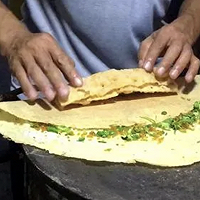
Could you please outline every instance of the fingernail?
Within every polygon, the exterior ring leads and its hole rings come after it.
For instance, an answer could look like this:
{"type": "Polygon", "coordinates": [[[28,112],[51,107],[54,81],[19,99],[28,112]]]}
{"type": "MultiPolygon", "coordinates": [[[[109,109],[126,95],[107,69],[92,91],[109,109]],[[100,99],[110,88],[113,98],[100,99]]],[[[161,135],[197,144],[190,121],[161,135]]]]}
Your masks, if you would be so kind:
{"type": "Polygon", "coordinates": [[[173,69],[170,73],[170,77],[173,79],[176,79],[178,77],[179,73],[177,69],[173,69]]]}
{"type": "Polygon", "coordinates": [[[64,98],[68,96],[69,92],[68,88],[60,87],[58,91],[58,92],[62,99],[63,98],[64,98]]]}
{"type": "Polygon", "coordinates": [[[51,101],[55,98],[55,92],[51,89],[49,89],[46,96],[47,96],[48,100],[51,101]]]}
{"type": "Polygon", "coordinates": [[[138,62],[139,66],[139,67],[143,67],[143,60],[139,60],[139,64],[138,62]]]}
{"type": "Polygon", "coordinates": [[[144,66],[144,67],[147,71],[151,71],[151,62],[149,60],[144,66]]]}
{"type": "Polygon", "coordinates": [[[76,78],[75,76],[74,81],[77,87],[78,86],[82,86],[83,83],[81,79],[77,77],[76,78]]]}
{"type": "Polygon", "coordinates": [[[157,71],[158,74],[162,76],[165,72],[166,71],[164,67],[159,67],[157,71]]]}
{"type": "Polygon", "coordinates": [[[24,93],[28,98],[29,99],[32,101],[36,100],[38,96],[38,93],[36,92],[31,92],[27,94],[25,93],[24,93]]]}
{"type": "Polygon", "coordinates": [[[188,83],[192,82],[194,78],[192,75],[186,75],[186,77],[185,78],[188,83]]]}

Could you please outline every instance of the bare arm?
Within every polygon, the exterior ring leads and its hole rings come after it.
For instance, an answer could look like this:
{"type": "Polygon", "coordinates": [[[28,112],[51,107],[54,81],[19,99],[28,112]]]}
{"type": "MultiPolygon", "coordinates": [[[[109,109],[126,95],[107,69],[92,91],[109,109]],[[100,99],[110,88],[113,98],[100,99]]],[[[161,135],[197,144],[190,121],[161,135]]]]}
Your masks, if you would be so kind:
{"type": "Polygon", "coordinates": [[[183,24],[182,28],[184,33],[188,34],[188,39],[192,45],[195,41],[196,41],[200,34],[200,0],[185,0],[182,5],[179,12],[179,19],[181,19],[185,21],[183,24]]]}
{"type": "Polygon", "coordinates": [[[27,30],[25,26],[13,15],[11,11],[7,9],[1,1],[0,2],[0,50],[1,54],[5,56],[7,54],[8,50],[10,47],[12,42],[17,35],[18,38],[20,34],[22,38],[23,36],[23,35],[27,33],[27,30]]]}
{"type": "Polygon", "coordinates": [[[200,32],[200,0],[185,0],[181,7],[178,18],[168,25],[165,26],[155,32],[143,41],[141,44],[139,52],[140,67],[142,67],[148,71],[154,71],[157,76],[162,76],[168,73],[172,79],[176,79],[181,73],[185,68],[188,68],[185,78],[187,82],[191,82],[194,78],[198,72],[199,67],[200,63],[198,58],[194,55],[193,51],[192,46],[195,42],[199,36],[200,32]],[[158,57],[162,57],[163,58],[161,62],[157,68],[153,68],[158,57]]]}
{"type": "Polygon", "coordinates": [[[0,1],[0,50],[1,54],[7,57],[9,62],[10,68],[12,72],[16,77],[20,83],[24,92],[29,99],[33,100],[37,98],[38,94],[33,84],[44,94],[49,101],[51,101],[57,96],[61,100],[65,100],[68,96],[69,90],[66,78],[72,86],[82,86],[82,80],[75,69],[74,63],[63,51],[59,46],[55,40],[50,34],[44,33],[32,33],[8,10],[0,1]]]}

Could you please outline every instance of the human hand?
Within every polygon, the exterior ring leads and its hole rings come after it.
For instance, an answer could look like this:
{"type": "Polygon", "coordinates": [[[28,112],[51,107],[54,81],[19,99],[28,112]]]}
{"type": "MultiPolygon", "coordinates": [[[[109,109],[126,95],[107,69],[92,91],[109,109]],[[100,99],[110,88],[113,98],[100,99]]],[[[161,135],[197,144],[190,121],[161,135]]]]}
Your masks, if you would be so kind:
{"type": "Polygon", "coordinates": [[[147,38],[142,42],[140,47],[138,56],[139,58],[139,66],[150,72],[153,71],[158,77],[162,77],[169,73],[170,78],[175,79],[178,77],[185,68],[188,68],[187,72],[185,76],[185,79],[188,83],[192,81],[198,72],[200,64],[199,59],[194,55],[192,47],[192,43],[188,34],[185,33],[182,27],[183,23],[182,24],[177,20],[170,24],[163,27],[155,32],[147,38]],[[161,62],[159,63],[158,67],[154,67],[156,62],[159,57],[163,57],[161,62]]]}
{"type": "Polygon", "coordinates": [[[56,96],[62,101],[66,100],[68,96],[69,92],[69,88],[66,79],[73,86],[77,87],[82,85],[82,80],[75,69],[73,60],[68,57],[58,45],[52,36],[46,33],[39,33],[37,34],[33,33],[27,32],[23,36],[15,37],[7,51],[7,55],[10,67],[13,74],[18,80],[26,96],[31,100],[35,100],[39,94],[33,84],[37,87],[38,90],[42,92],[48,101],[52,101],[56,96]]]}

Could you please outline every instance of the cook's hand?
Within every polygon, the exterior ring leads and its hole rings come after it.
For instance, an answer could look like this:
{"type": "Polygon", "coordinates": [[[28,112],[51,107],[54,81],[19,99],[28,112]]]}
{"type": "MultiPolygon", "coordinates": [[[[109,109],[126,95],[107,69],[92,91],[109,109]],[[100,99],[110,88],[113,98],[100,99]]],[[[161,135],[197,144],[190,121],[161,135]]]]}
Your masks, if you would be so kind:
{"type": "Polygon", "coordinates": [[[161,77],[169,73],[169,75],[172,79],[176,79],[181,73],[184,69],[188,67],[188,70],[185,76],[185,80],[188,82],[192,81],[198,72],[199,67],[200,63],[199,59],[194,55],[192,47],[191,42],[187,34],[185,34],[179,26],[177,21],[163,27],[151,35],[142,42],[139,51],[139,66],[144,68],[145,70],[150,72],[153,70],[158,77],[161,77]],[[157,59],[162,56],[163,56],[162,60],[158,67],[154,68],[157,59]]]}
{"type": "Polygon", "coordinates": [[[25,94],[29,99],[34,100],[38,97],[38,93],[32,84],[33,81],[37,88],[37,89],[42,92],[48,101],[52,101],[57,95],[60,100],[65,100],[68,96],[69,90],[66,78],[72,86],[82,86],[82,80],[75,69],[74,63],[63,51],[56,42],[53,37],[46,33],[35,34],[31,33],[26,33],[25,36],[18,38],[16,37],[12,43],[12,45],[8,52],[8,58],[10,67],[13,74],[18,80],[25,94]]]}

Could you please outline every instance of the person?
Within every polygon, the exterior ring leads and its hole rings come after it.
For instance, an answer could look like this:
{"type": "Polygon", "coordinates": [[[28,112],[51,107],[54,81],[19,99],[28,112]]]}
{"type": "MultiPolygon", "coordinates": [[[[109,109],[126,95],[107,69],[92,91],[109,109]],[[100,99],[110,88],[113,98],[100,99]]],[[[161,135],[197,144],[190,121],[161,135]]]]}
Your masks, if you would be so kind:
{"type": "Polygon", "coordinates": [[[162,26],[162,21],[170,5],[171,0],[126,0],[128,1],[120,0],[116,1],[112,0],[88,0],[84,1],[74,0],[62,0],[58,1],[54,0],[26,0],[23,9],[23,24],[0,2],[0,51],[2,55],[7,57],[11,71],[13,75],[12,79],[13,87],[19,87],[18,82],[21,86],[25,94],[29,99],[34,100],[38,97],[38,91],[42,92],[48,101],[52,101],[56,96],[62,101],[66,100],[70,91],[69,90],[68,83],[75,87],[80,87],[83,83],[82,78],[94,73],[107,70],[111,68],[119,69],[126,68],[142,67],[149,72],[153,71],[158,76],[163,76],[167,74],[173,79],[176,79],[185,68],[188,68],[185,79],[188,83],[192,81],[197,73],[199,68],[199,59],[195,56],[192,48],[200,33],[200,5],[198,0],[185,0],[182,4],[177,18],[169,24],[162,26]],[[161,56],[162,58],[157,67],[154,67],[161,56]]]}

